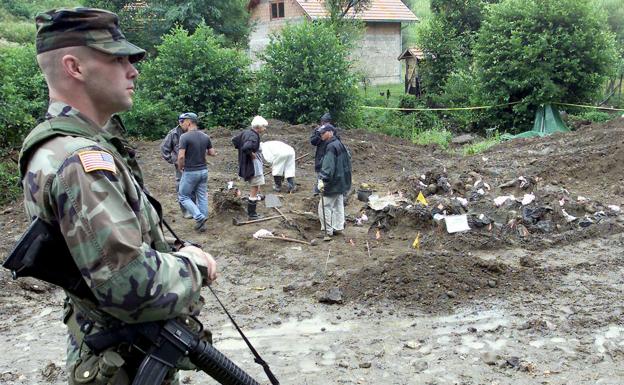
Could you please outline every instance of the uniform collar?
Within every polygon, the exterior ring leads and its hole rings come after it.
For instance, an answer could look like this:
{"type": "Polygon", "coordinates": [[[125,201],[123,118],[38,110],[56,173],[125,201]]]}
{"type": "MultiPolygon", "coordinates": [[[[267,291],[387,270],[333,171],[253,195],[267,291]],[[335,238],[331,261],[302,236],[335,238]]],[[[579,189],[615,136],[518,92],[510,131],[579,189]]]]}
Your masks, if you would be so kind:
{"type": "Polygon", "coordinates": [[[75,118],[79,120],[83,123],[94,128],[96,132],[100,132],[103,130],[100,126],[83,114],[77,109],[63,102],[59,101],[51,100],[45,117],[46,120],[50,120],[54,118],[61,117],[75,118]]]}

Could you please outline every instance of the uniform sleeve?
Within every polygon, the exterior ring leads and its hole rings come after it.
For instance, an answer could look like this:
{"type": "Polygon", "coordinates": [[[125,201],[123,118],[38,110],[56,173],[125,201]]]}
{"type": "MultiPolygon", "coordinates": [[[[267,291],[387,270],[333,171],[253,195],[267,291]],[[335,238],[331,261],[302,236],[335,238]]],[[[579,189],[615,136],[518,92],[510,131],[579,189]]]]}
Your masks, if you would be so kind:
{"type": "Polygon", "coordinates": [[[127,171],[118,167],[115,172],[101,170],[86,172],[78,155],[71,155],[65,160],[52,182],[50,189],[50,198],[55,208],[55,214],[72,256],[83,276],[98,300],[100,309],[125,322],[143,322],[170,318],[193,311],[199,297],[202,279],[198,268],[191,258],[180,253],[173,254],[156,251],[152,245],[145,243],[143,239],[150,239],[150,230],[154,227],[146,210],[153,210],[127,171]]]}

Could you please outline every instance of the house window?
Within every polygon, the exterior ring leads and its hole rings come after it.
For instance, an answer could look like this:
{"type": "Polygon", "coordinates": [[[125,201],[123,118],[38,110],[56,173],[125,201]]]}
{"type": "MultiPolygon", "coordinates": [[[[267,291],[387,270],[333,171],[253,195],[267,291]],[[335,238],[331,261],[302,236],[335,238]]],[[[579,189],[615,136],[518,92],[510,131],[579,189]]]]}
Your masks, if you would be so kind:
{"type": "Polygon", "coordinates": [[[284,17],[284,2],[282,1],[280,2],[274,2],[270,3],[271,11],[271,19],[285,18],[284,17]]]}

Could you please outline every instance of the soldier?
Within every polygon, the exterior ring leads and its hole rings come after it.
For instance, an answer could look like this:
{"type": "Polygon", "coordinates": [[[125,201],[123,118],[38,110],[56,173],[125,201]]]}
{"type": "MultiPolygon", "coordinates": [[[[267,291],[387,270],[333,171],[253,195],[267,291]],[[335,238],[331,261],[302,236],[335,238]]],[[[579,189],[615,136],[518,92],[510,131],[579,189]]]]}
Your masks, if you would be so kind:
{"type": "MultiPolygon", "coordinates": [[[[212,257],[197,247],[189,246],[173,251],[165,240],[157,210],[148,199],[140,169],[124,138],[119,136],[124,130],[120,120],[112,114],[130,109],[138,73],[133,64],[145,57],[145,51],[127,41],[119,28],[117,15],[103,10],[84,8],[50,10],[36,16],[37,33],[36,40],[37,60],[48,84],[50,103],[45,121],[36,127],[26,138],[20,154],[19,164],[24,192],[25,208],[29,218],[39,217],[59,228],[75,262],[92,292],[95,301],[68,294],[63,318],[68,327],[69,337],[67,364],[69,383],[92,384],[101,356],[95,356],[82,341],[86,333],[117,328],[120,324],[170,319],[179,316],[198,313],[201,307],[200,289],[204,280],[209,282],[216,279],[216,263],[212,257]]],[[[132,382],[144,354],[125,345],[112,348],[123,360],[123,364],[114,376],[112,383],[124,385],[132,382]]],[[[167,383],[177,382],[174,370],[167,375],[167,383]]]]}

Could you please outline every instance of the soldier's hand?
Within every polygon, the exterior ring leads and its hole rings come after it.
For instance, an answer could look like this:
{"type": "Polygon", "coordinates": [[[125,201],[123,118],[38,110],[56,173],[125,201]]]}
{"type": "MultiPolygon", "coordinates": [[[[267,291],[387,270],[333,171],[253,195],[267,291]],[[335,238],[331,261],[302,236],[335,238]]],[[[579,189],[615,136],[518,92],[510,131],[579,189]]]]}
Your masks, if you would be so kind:
{"type": "Polygon", "coordinates": [[[205,252],[199,248],[195,246],[184,246],[179,251],[188,253],[193,255],[195,263],[200,267],[200,271],[202,266],[205,270],[206,275],[205,278],[208,284],[217,279],[217,265],[215,260],[210,254],[205,252]]]}

